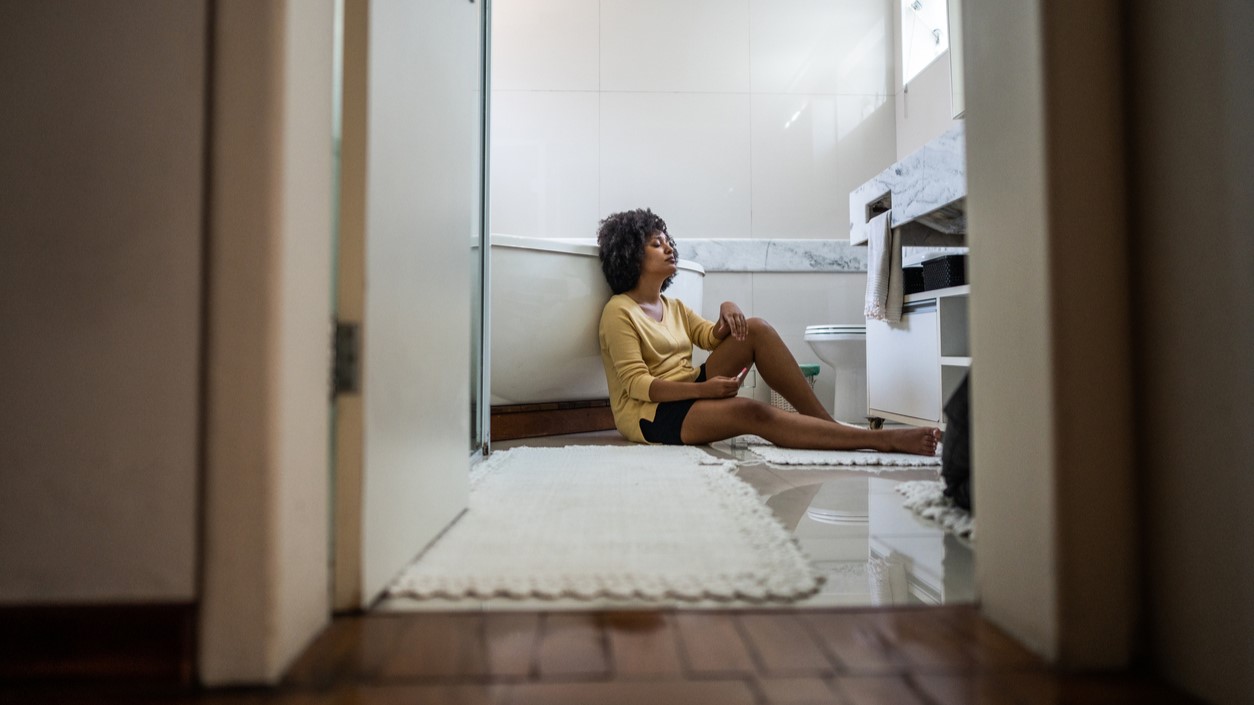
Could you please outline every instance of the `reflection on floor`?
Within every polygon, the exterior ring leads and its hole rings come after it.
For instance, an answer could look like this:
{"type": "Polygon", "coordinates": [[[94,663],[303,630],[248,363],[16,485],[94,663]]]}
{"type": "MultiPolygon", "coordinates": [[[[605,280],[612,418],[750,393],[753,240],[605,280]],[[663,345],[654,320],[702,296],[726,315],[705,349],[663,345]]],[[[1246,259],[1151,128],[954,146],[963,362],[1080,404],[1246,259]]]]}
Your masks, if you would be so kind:
{"type": "MultiPolygon", "coordinates": [[[[770,466],[745,448],[722,442],[702,448],[715,455],[738,461],[737,476],[753,486],[826,578],[819,593],[798,602],[772,606],[806,608],[965,604],[975,602],[972,545],[917,517],[902,505],[903,498],[892,489],[902,481],[938,478],[936,468],[892,469],[879,474],[831,467],[814,468],[770,466]]],[[[418,600],[399,598],[386,600],[378,607],[383,610],[543,610],[656,607],[656,603],[531,600],[418,600]]],[[[616,431],[525,439],[494,444],[494,451],[515,447],[559,447],[569,445],[629,445],[616,431]]],[[[720,603],[686,603],[662,606],[726,609],[736,604],[720,603]]],[[[748,605],[761,610],[762,604],[748,605]]]]}

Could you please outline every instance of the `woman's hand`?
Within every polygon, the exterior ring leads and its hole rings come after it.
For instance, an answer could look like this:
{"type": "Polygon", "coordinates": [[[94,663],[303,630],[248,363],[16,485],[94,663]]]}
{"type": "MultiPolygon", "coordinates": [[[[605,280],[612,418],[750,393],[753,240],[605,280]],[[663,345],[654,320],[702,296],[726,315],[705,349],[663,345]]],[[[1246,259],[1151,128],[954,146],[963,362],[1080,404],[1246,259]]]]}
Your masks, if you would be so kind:
{"type": "Polygon", "coordinates": [[[729,300],[721,304],[719,318],[714,331],[715,336],[721,340],[730,334],[735,340],[745,340],[747,336],[747,323],[743,311],[734,303],[729,300]]]}
{"type": "Polygon", "coordinates": [[[720,398],[727,398],[736,396],[741,386],[741,381],[733,377],[716,376],[701,383],[702,397],[715,399],[720,398]]]}

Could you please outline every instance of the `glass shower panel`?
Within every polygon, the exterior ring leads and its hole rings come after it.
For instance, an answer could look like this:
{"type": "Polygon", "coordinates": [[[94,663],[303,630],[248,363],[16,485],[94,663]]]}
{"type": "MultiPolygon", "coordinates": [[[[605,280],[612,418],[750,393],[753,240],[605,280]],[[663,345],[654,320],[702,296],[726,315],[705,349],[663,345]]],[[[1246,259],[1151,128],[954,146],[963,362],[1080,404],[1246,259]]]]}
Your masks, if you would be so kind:
{"type": "Polygon", "coordinates": [[[487,363],[487,344],[489,312],[487,303],[490,299],[487,292],[490,252],[488,232],[488,134],[490,42],[489,43],[491,0],[479,0],[479,42],[476,91],[477,115],[476,136],[472,158],[477,166],[477,178],[474,183],[475,192],[472,202],[476,205],[471,234],[471,304],[470,425],[469,451],[474,452],[487,452],[489,437],[489,409],[487,398],[489,367],[487,363]]]}

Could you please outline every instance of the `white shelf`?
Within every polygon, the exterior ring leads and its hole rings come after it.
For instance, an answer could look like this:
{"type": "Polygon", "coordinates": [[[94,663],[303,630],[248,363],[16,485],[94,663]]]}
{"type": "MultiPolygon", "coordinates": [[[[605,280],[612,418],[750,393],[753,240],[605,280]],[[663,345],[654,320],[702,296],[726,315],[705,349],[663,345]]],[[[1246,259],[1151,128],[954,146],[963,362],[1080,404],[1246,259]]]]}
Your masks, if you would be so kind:
{"type": "Polygon", "coordinates": [[[917,301],[960,296],[965,296],[970,294],[970,285],[964,285],[914,293],[904,296],[904,302],[907,303],[917,301]]]}
{"type": "Polygon", "coordinates": [[[943,423],[943,405],[967,375],[971,366],[968,309],[970,286],[965,285],[916,293],[904,298],[908,305],[899,324],[867,321],[867,369],[869,414],[913,425],[935,425],[943,423]]]}

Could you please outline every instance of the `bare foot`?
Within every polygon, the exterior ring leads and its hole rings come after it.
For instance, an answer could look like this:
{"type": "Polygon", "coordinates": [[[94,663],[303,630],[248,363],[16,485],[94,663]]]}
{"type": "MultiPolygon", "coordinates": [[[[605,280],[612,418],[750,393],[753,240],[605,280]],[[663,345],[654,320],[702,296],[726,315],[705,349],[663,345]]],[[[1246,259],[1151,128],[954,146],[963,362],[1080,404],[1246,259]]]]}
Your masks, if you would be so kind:
{"type": "Polygon", "coordinates": [[[885,436],[889,451],[931,456],[935,455],[941,433],[939,429],[933,428],[910,428],[880,431],[885,436]]]}

